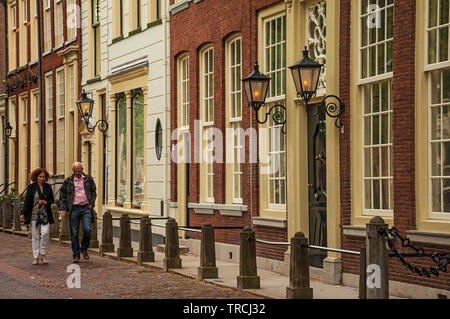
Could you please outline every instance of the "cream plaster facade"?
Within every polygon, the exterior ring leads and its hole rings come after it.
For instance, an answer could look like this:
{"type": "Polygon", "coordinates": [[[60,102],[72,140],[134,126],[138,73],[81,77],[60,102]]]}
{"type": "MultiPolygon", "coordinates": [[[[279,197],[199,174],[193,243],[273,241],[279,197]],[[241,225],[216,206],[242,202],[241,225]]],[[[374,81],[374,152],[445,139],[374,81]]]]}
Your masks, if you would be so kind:
{"type": "MultiPolygon", "coordinates": [[[[106,147],[105,164],[103,158],[103,134],[96,128],[94,133],[87,132],[85,124],[79,129],[82,135],[82,158],[86,171],[89,158],[89,147],[91,147],[91,171],[97,183],[97,200],[98,214],[108,211],[133,215],[167,216],[169,207],[170,189],[170,121],[169,117],[170,103],[169,76],[169,30],[168,1],[160,1],[160,13],[156,12],[157,1],[151,0],[140,1],[141,6],[138,10],[134,1],[101,0],[100,5],[100,42],[96,48],[91,5],[92,1],[82,1],[82,87],[95,102],[92,125],[102,118],[102,98],[105,104],[104,114],[109,126],[106,136],[106,147]],[[132,205],[131,173],[132,169],[132,151],[129,134],[127,132],[126,169],[126,191],[123,205],[118,205],[115,182],[118,162],[116,160],[116,133],[117,129],[116,112],[117,94],[124,94],[126,101],[126,131],[131,132],[135,127],[131,123],[133,93],[138,88],[143,95],[144,117],[144,178],[143,189],[144,195],[139,209],[132,205]],[[162,153],[161,160],[157,159],[155,152],[155,129],[158,118],[161,122],[163,131],[162,153]],[[100,51],[100,70],[97,75],[94,68],[95,56],[100,51]],[[105,177],[106,183],[102,185],[105,177]],[[102,198],[105,191],[106,197],[102,198]]],[[[154,228],[154,232],[164,232],[154,228]]]]}

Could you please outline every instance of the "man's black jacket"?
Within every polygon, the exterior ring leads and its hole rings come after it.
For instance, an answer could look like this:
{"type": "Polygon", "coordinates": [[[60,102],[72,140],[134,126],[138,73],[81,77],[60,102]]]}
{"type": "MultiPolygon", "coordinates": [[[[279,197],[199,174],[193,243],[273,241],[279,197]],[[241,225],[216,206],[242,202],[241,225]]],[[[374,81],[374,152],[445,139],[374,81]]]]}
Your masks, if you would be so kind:
{"type": "MultiPolygon", "coordinates": [[[[26,195],[22,212],[24,215],[24,220],[25,224],[30,224],[31,220],[34,203],[34,198],[39,186],[37,182],[32,183],[27,186],[26,195]]],[[[48,220],[50,224],[54,223],[53,215],[51,210],[51,206],[54,202],[54,197],[52,189],[50,184],[44,183],[43,187],[42,196],[43,200],[47,201],[47,205],[45,205],[46,211],[48,216],[48,220]]]]}
{"type": "MultiPolygon", "coordinates": [[[[74,177],[73,175],[67,178],[66,178],[60,190],[60,197],[57,203],[60,211],[66,211],[68,215],[72,211],[72,207],[75,193],[74,177]]],[[[95,202],[97,196],[96,191],[96,186],[93,178],[89,175],[83,173],[84,177],[84,189],[88,200],[90,205],[92,205],[92,209],[94,208],[95,202]]]]}

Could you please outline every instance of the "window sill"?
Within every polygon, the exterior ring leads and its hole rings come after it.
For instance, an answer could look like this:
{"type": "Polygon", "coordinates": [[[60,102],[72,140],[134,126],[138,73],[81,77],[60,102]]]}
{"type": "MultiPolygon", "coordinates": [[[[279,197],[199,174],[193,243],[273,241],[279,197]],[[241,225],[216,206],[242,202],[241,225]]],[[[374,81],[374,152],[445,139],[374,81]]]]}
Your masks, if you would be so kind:
{"type": "Polygon", "coordinates": [[[142,28],[140,27],[136,29],[130,32],[129,31],[128,37],[130,37],[134,35],[138,34],[142,32],[142,28]]]}
{"type": "Polygon", "coordinates": [[[225,204],[203,203],[189,203],[188,208],[194,209],[195,213],[200,214],[206,214],[213,215],[215,210],[219,211],[220,215],[225,216],[242,217],[243,213],[247,211],[248,209],[247,205],[231,204],[225,204]]]}
{"type": "Polygon", "coordinates": [[[169,8],[170,13],[175,14],[176,14],[185,10],[189,8],[189,2],[193,1],[191,0],[186,0],[182,1],[172,4],[169,8]]]}
{"type": "Polygon", "coordinates": [[[270,227],[274,228],[287,229],[287,219],[268,217],[253,217],[252,220],[252,224],[258,226],[270,227]]]}
{"type": "Polygon", "coordinates": [[[68,45],[72,43],[76,42],[77,38],[76,37],[73,39],[69,40],[65,42],[65,45],[68,45]]]}
{"type": "Polygon", "coordinates": [[[428,243],[441,245],[450,246],[450,233],[445,233],[422,231],[412,230],[408,230],[410,231],[406,231],[407,237],[413,242],[428,243]]]}
{"type": "Polygon", "coordinates": [[[44,57],[50,54],[51,53],[52,53],[51,49],[50,51],[45,52],[41,55],[44,57]]]}
{"type": "Polygon", "coordinates": [[[115,39],[112,40],[112,44],[114,44],[124,39],[124,37],[125,36],[121,35],[120,36],[115,38],[115,39]]]}
{"type": "Polygon", "coordinates": [[[102,76],[97,76],[97,77],[90,79],[86,81],[86,85],[87,85],[98,82],[102,80],[101,77],[102,76]]]}
{"type": "Polygon", "coordinates": [[[366,237],[366,228],[361,226],[356,226],[346,225],[342,225],[343,233],[346,237],[347,236],[366,237]]]}
{"type": "Polygon", "coordinates": [[[157,19],[159,20],[156,20],[147,24],[147,29],[149,29],[159,25],[162,25],[162,19],[157,19]]]}

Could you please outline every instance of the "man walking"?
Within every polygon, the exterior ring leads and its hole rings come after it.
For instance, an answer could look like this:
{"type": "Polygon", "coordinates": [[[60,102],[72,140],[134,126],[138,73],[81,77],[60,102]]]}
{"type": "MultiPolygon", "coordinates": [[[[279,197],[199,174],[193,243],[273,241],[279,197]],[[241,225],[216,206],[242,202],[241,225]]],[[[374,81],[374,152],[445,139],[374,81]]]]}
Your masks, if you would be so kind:
{"type": "Polygon", "coordinates": [[[89,175],[83,173],[83,168],[81,162],[73,162],[73,175],[65,179],[60,191],[60,197],[58,204],[61,216],[64,217],[67,211],[69,215],[73,256],[74,263],[78,263],[80,259],[80,250],[85,260],[89,260],[89,256],[87,251],[89,247],[90,239],[91,223],[94,219],[93,210],[97,196],[96,191],[96,186],[93,178],[89,175]],[[83,234],[80,249],[79,236],[79,228],[80,220],[82,224],[83,234]]]}

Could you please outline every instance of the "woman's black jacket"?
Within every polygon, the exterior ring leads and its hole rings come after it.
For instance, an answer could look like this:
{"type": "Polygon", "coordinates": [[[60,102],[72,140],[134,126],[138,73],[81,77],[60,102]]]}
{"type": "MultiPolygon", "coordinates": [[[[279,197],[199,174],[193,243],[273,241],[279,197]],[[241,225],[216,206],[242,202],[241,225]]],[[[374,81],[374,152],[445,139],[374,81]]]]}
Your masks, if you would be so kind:
{"type": "MultiPolygon", "coordinates": [[[[34,201],[35,194],[39,187],[37,182],[28,185],[26,192],[26,196],[22,212],[24,215],[25,224],[30,224],[31,220],[34,201]]],[[[42,195],[42,199],[48,203],[45,206],[48,217],[48,220],[50,224],[54,223],[53,215],[51,210],[51,206],[54,202],[54,198],[53,191],[49,183],[44,183],[43,188],[42,195]]]]}

